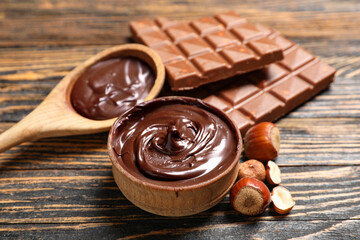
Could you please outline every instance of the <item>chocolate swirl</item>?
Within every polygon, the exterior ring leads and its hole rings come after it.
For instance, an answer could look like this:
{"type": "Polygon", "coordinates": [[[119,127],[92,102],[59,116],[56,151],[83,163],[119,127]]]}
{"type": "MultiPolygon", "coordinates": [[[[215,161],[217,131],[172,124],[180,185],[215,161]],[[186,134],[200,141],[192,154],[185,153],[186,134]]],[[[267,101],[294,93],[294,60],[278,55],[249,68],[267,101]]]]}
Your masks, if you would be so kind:
{"type": "Polygon", "coordinates": [[[133,109],[129,114],[125,114],[125,118],[116,122],[113,129],[114,138],[113,147],[119,158],[128,168],[139,172],[149,178],[168,181],[192,179],[211,173],[215,174],[221,171],[223,166],[228,162],[233,160],[237,152],[237,144],[235,134],[231,132],[231,127],[225,123],[223,119],[212,112],[208,111],[206,106],[198,100],[199,106],[177,102],[172,104],[166,101],[161,101],[157,100],[152,104],[147,104],[144,108],[141,104],[137,109],[133,109]]]}
{"type": "Polygon", "coordinates": [[[146,98],[150,91],[155,81],[155,77],[150,67],[146,63],[136,58],[128,57],[104,60],[97,63],[89,68],[79,77],[74,86],[71,93],[71,102],[76,111],[83,116],[91,119],[100,120],[108,119],[116,117],[120,115],[130,108],[146,98]]]}

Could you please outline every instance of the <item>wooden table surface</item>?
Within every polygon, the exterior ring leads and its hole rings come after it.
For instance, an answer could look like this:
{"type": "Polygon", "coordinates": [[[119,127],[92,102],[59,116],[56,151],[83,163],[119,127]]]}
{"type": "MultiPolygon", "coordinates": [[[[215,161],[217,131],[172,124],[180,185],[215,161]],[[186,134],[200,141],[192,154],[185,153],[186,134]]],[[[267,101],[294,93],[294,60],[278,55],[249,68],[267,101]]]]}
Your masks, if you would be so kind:
{"type": "Polygon", "coordinates": [[[360,37],[360,1],[312,0],[235,1],[203,0],[166,1],[66,0],[1,0],[0,5],[0,132],[4,131],[20,120],[38,105],[58,82],[77,65],[94,54],[108,47],[131,41],[127,23],[131,20],[148,17],[163,16],[189,20],[229,10],[235,11],[253,23],[258,23],[280,30],[283,34],[313,53],[338,70],[335,81],[330,88],[276,122],[281,131],[282,142],[280,155],[276,160],[283,173],[283,185],[292,192],[296,205],[289,215],[281,216],[275,213],[272,207],[260,216],[246,217],[239,214],[231,208],[228,197],[208,211],[189,217],[170,218],[158,216],[142,211],[130,203],[121,193],[114,182],[106,149],[107,133],[82,136],[51,138],[25,143],[0,154],[0,239],[190,239],[360,239],[360,37]]]}

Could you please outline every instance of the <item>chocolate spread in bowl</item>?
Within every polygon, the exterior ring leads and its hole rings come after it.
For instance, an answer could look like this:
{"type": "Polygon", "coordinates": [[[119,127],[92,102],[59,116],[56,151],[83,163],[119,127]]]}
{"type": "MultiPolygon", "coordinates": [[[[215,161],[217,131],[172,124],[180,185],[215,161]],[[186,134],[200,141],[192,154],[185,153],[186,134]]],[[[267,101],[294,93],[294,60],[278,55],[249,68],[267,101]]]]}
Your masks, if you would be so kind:
{"type": "Polygon", "coordinates": [[[79,77],[74,86],[71,93],[71,102],[75,110],[81,115],[87,118],[97,120],[111,119],[120,115],[130,108],[146,98],[154,84],[155,80],[155,76],[150,67],[145,63],[137,58],[129,57],[123,57],[121,58],[116,58],[100,61],[89,68],[79,77]]]}
{"type": "Polygon", "coordinates": [[[180,97],[171,97],[169,98],[160,98],[139,104],[127,112],[115,122],[111,132],[110,144],[117,157],[117,161],[133,175],[142,180],[151,180],[162,181],[169,186],[177,186],[187,183],[194,184],[214,178],[234,163],[235,159],[240,147],[239,138],[234,130],[235,128],[222,112],[196,99],[180,97]]]}

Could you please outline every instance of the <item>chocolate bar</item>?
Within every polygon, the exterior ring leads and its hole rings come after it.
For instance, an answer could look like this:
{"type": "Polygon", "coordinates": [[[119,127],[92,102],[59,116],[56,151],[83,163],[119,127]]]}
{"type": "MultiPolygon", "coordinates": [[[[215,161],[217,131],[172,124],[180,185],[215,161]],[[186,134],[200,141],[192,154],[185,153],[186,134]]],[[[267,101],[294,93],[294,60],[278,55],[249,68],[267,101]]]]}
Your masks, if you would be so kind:
{"type": "Polygon", "coordinates": [[[162,59],[166,69],[167,74],[167,78],[172,90],[177,91],[195,88],[208,83],[222,80],[243,73],[249,72],[263,67],[266,65],[277,61],[283,59],[282,51],[275,41],[269,37],[272,31],[260,25],[253,25],[247,22],[246,19],[232,12],[217,14],[215,17],[206,17],[186,23],[159,17],[155,21],[147,20],[134,21],[130,22],[130,30],[135,41],[142,43],[150,47],[158,53],[162,59]]]}
{"type": "MultiPolygon", "coordinates": [[[[270,64],[260,70],[230,78],[226,80],[207,85],[191,91],[183,92],[183,95],[203,98],[204,101],[211,104],[227,113],[240,130],[243,136],[251,126],[257,123],[265,121],[274,121],[308,100],[321,91],[327,88],[334,79],[336,70],[319,59],[293,42],[287,39],[278,32],[274,32],[268,37],[278,44],[284,52],[284,59],[277,63],[270,64]]],[[[161,95],[174,95],[174,92],[167,92],[165,89],[161,95]]]]}

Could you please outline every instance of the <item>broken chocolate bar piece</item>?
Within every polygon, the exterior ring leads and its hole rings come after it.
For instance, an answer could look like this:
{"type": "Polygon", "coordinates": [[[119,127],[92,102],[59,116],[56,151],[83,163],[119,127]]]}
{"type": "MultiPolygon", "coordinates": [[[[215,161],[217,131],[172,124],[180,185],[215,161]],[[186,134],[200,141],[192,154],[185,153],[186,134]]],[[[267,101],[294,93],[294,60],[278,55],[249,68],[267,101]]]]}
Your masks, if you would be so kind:
{"type": "Polygon", "coordinates": [[[312,97],[328,87],[334,79],[336,70],[291,41],[285,38],[277,32],[270,34],[271,39],[275,40],[284,51],[284,59],[277,63],[273,63],[260,70],[234,77],[231,84],[221,90],[215,91],[203,100],[217,107],[226,112],[239,128],[243,135],[250,127],[257,123],[265,121],[274,121],[308,100],[312,97]]]}
{"type": "Polygon", "coordinates": [[[202,98],[206,102],[226,112],[240,130],[243,136],[249,128],[255,124],[264,121],[274,121],[281,117],[308,100],[321,91],[327,88],[334,79],[335,69],[331,67],[310,53],[293,42],[287,39],[278,32],[274,32],[268,37],[278,43],[280,48],[284,51],[284,59],[279,62],[270,64],[262,69],[241,75],[238,75],[223,81],[212,83],[190,91],[176,92],[172,92],[166,89],[166,84],[161,95],[182,95],[202,98]]]}
{"type": "Polygon", "coordinates": [[[134,21],[130,22],[130,28],[133,37],[137,42],[142,43],[150,47],[158,53],[162,59],[167,72],[167,79],[173,91],[192,89],[208,83],[225,79],[239,74],[248,72],[262,68],[266,65],[283,59],[282,49],[278,45],[275,40],[270,38],[272,31],[260,25],[254,25],[247,22],[245,18],[241,17],[233,12],[219,14],[214,17],[205,17],[189,22],[181,22],[164,18],[158,18],[154,21],[146,20],[134,21]]]}

